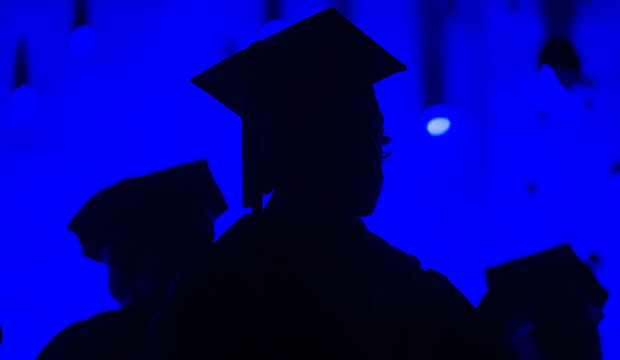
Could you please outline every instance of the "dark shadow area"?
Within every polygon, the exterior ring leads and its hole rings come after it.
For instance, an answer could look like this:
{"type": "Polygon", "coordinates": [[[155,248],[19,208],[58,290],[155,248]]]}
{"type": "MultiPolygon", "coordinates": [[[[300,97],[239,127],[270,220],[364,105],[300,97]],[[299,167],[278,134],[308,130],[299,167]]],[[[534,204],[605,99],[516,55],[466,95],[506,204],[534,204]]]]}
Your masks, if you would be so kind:
{"type": "Polygon", "coordinates": [[[173,278],[181,266],[213,242],[213,220],[226,209],[226,203],[212,177],[205,161],[183,165],[139,178],[131,178],[100,192],[90,199],[70,223],[69,228],[78,236],[85,255],[92,259],[106,264],[109,272],[109,288],[112,295],[120,304],[120,310],[102,313],[84,321],[71,325],[55,337],[39,355],[37,359],[136,359],[146,326],[166,297],[173,278]]]}
{"type": "Polygon", "coordinates": [[[587,265],[580,261],[567,244],[564,246],[505,264],[488,270],[487,275],[489,286],[489,292],[479,306],[480,313],[492,329],[501,348],[503,359],[517,360],[534,359],[546,360],[565,359],[598,360],[602,358],[599,335],[597,328],[603,316],[602,310],[608,294],[600,285],[587,265]]]}

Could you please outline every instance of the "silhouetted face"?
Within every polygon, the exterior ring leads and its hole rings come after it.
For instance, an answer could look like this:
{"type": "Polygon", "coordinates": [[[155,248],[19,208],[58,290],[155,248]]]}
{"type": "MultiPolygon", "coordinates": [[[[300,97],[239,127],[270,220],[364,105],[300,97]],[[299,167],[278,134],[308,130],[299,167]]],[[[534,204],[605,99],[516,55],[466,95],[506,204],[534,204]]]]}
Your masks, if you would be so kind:
{"type": "Polygon", "coordinates": [[[108,266],[109,280],[109,290],[114,299],[120,303],[122,308],[141,308],[145,310],[153,310],[160,305],[167,295],[170,285],[180,266],[213,242],[214,235],[213,224],[217,214],[206,211],[195,219],[171,219],[167,222],[160,220],[157,228],[147,229],[141,228],[121,231],[117,234],[108,234],[105,239],[100,258],[108,266]]]}
{"type": "Polygon", "coordinates": [[[280,160],[278,166],[295,175],[280,186],[285,188],[293,196],[304,200],[319,211],[336,212],[341,215],[360,217],[370,215],[374,210],[380,193],[383,181],[382,165],[383,157],[382,146],[388,141],[383,135],[383,118],[371,86],[347,88],[346,93],[334,92],[332,96],[318,97],[316,103],[305,104],[301,109],[294,109],[302,126],[295,128],[296,134],[290,134],[290,129],[279,137],[288,137],[288,142],[279,139],[280,145],[278,149],[280,160]]]}
{"type": "Polygon", "coordinates": [[[119,251],[118,247],[112,245],[119,239],[110,239],[106,246],[102,247],[101,258],[108,268],[108,286],[111,294],[114,299],[119,302],[122,308],[127,308],[132,306],[136,299],[135,287],[136,279],[134,266],[133,266],[135,255],[123,251],[119,251]],[[119,259],[122,255],[125,259],[119,259]],[[122,262],[122,266],[118,265],[122,262]]]}
{"type": "Polygon", "coordinates": [[[556,295],[545,297],[538,294],[539,298],[527,301],[538,304],[535,309],[523,307],[510,313],[501,330],[502,344],[506,354],[512,354],[511,359],[520,360],[543,360],[566,359],[600,360],[601,356],[600,341],[598,333],[598,324],[602,317],[602,310],[582,296],[576,297],[572,291],[556,290],[556,295]]]}
{"type": "MultiPolygon", "coordinates": [[[[119,302],[122,308],[127,308],[149,310],[159,306],[167,294],[170,285],[181,263],[180,258],[158,252],[153,252],[146,249],[138,249],[120,245],[109,245],[103,248],[102,259],[108,267],[108,283],[110,292],[113,298],[119,302]]],[[[113,244],[118,244],[118,242],[109,242],[113,244]]],[[[162,239],[167,242],[171,239],[162,239]]]]}
{"type": "Polygon", "coordinates": [[[330,205],[342,208],[344,214],[355,216],[366,216],[373,213],[383,184],[383,175],[382,171],[383,153],[382,146],[386,143],[386,139],[383,135],[383,118],[373,91],[369,89],[355,89],[348,95],[352,96],[332,113],[327,115],[327,133],[323,138],[325,142],[319,142],[315,154],[316,167],[323,165],[325,169],[323,178],[327,189],[326,193],[334,200],[330,205]],[[334,126],[330,124],[340,124],[334,126]]]}

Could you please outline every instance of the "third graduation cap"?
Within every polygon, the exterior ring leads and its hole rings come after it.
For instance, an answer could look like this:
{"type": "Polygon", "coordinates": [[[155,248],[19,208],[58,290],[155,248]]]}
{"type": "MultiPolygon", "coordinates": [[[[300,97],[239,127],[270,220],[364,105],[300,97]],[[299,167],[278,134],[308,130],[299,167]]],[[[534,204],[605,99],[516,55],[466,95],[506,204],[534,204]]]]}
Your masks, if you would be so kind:
{"type": "Polygon", "coordinates": [[[598,307],[602,308],[608,298],[608,293],[599,283],[589,266],[582,262],[572,250],[568,244],[504,264],[487,270],[487,279],[490,293],[495,292],[509,295],[514,298],[514,294],[523,294],[527,292],[531,292],[541,295],[545,292],[553,292],[559,287],[569,287],[583,299],[587,299],[598,307]]]}
{"type": "Polygon", "coordinates": [[[270,93],[274,88],[287,87],[278,93],[285,94],[306,86],[301,79],[313,79],[320,78],[326,88],[344,80],[338,75],[345,74],[351,79],[356,78],[371,85],[393,74],[407,69],[404,65],[334,9],[330,8],[312,16],[250,46],[191,79],[192,82],[211,95],[242,118],[243,137],[243,151],[244,207],[261,208],[262,192],[258,191],[257,174],[260,169],[260,128],[258,119],[249,109],[249,103],[260,98],[259,94],[270,93]]]}

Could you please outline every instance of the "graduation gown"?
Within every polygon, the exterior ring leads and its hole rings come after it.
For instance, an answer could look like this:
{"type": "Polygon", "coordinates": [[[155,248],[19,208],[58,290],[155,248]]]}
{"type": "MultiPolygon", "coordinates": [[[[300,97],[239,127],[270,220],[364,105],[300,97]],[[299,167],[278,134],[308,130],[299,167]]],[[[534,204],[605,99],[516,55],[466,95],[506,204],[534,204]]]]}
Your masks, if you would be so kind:
{"type": "Polygon", "coordinates": [[[361,220],[335,224],[314,224],[303,219],[293,219],[264,214],[243,216],[200,258],[179,275],[173,286],[169,298],[148,329],[141,359],[240,359],[244,358],[297,359],[485,359],[488,345],[473,305],[443,276],[432,270],[422,270],[417,259],[389,245],[382,239],[368,231],[361,220]]]}
{"type": "Polygon", "coordinates": [[[150,320],[150,316],[129,310],[121,310],[102,313],[87,320],[78,322],[68,327],[58,334],[42,351],[36,360],[52,360],[61,359],[65,360],[80,359],[96,360],[101,359],[116,359],[121,360],[137,358],[144,331],[150,320]]]}

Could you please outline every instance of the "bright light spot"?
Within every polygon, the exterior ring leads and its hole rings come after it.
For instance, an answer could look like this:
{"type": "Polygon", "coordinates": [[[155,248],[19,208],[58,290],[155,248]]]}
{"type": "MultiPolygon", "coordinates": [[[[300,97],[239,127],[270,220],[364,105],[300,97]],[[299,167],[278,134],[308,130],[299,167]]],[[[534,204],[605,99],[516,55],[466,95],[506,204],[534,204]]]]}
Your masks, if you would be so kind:
{"type": "Polygon", "coordinates": [[[428,107],[420,113],[419,118],[421,123],[426,125],[426,129],[429,134],[433,136],[440,136],[445,134],[451,127],[453,123],[460,123],[460,117],[457,111],[451,106],[443,104],[437,104],[428,107]]]}
{"type": "Polygon", "coordinates": [[[427,123],[427,130],[431,135],[435,136],[439,136],[444,134],[450,129],[451,123],[449,119],[445,117],[436,117],[432,119],[427,123]]]}
{"type": "Polygon", "coordinates": [[[71,35],[70,44],[71,48],[75,54],[80,55],[87,55],[91,53],[94,47],[95,39],[95,33],[93,28],[87,25],[82,25],[73,30],[71,35]]]}
{"type": "Polygon", "coordinates": [[[15,89],[11,96],[11,103],[12,113],[15,118],[22,119],[27,119],[32,117],[36,109],[37,102],[38,98],[36,90],[32,86],[28,84],[24,84],[15,89]]]}
{"type": "Polygon", "coordinates": [[[268,22],[262,26],[257,35],[257,40],[263,40],[268,37],[275,34],[280,31],[292,25],[292,23],[286,20],[281,19],[277,19],[268,22]]]}

